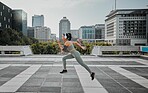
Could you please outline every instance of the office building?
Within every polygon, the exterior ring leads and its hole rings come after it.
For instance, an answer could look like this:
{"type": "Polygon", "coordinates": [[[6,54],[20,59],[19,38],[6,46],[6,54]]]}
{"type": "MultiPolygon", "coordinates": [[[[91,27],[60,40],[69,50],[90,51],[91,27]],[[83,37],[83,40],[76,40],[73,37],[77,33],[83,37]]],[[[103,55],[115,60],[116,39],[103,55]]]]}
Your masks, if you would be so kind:
{"type": "Polygon", "coordinates": [[[27,36],[30,37],[34,38],[35,37],[34,34],[34,27],[27,27],[27,36]]]}
{"type": "Polygon", "coordinates": [[[70,33],[70,27],[71,25],[69,20],[65,17],[62,17],[64,18],[60,20],[59,27],[59,37],[60,41],[62,38],[62,34],[65,33],[70,33]]]}
{"type": "Polygon", "coordinates": [[[96,24],[95,27],[95,39],[100,39],[104,40],[105,38],[105,24],[96,24]]]}
{"type": "Polygon", "coordinates": [[[36,15],[32,16],[32,27],[34,27],[39,26],[44,27],[44,16],[42,15],[36,15]]]}
{"type": "Polygon", "coordinates": [[[95,26],[81,26],[79,30],[79,39],[91,42],[94,42],[95,40],[95,26]]]}
{"type": "Polygon", "coordinates": [[[25,11],[21,10],[13,10],[12,12],[13,16],[13,20],[12,23],[13,29],[18,30],[16,31],[21,31],[23,34],[27,36],[27,13],[25,11]]]}
{"type": "Polygon", "coordinates": [[[107,17],[105,21],[105,40],[108,42],[112,43],[114,45],[143,45],[147,45],[148,28],[148,9],[119,9],[117,10],[112,11],[105,17],[107,17]]]}
{"type": "Polygon", "coordinates": [[[72,41],[73,39],[74,41],[78,39],[79,37],[78,31],[80,30],[71,30],[72,37],[72,41]]]}
{"type": "Polygon", "coordinates": [[[51,33],[50,39],[54,41],[56,40],[56,34],[51,33]]]}
{"type": "Polygon", "coordinates": [[[1,2],[0,3],[0,31],[6,28],[12,28],[12,9],[7,6],[1,2]]]}
{"type": "Polygon", "coordinates": [[[50,28],[46,27],[34,27],[34,37],[40,41],[41,42],[48,42],[46,41],[50,40],[51,32],[50,28]]]}

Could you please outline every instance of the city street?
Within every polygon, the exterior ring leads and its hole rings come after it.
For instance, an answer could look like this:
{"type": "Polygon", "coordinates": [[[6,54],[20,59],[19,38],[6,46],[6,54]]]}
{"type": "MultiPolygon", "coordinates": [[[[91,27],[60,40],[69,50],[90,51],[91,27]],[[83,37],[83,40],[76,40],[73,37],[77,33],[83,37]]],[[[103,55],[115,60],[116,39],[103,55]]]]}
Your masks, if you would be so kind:
{"type": "Polygon", "coordinates": [[[0,93],[148,93],[148,61],[140,58],[134,57],[106,57],[86,56],[82,56],[82,58],[86,64],[90,67],[90,69],[96,73],[95,78],[92,82],[90,76],[86,70],[77,63],[75,59],[73,59],[67,60],[67,68],[68,72],[63,74],[58,73],[63,70],[62,59],[63,55],[33,55],[33,56],[11,57],[1,57],[0,60],[0,93]]]}

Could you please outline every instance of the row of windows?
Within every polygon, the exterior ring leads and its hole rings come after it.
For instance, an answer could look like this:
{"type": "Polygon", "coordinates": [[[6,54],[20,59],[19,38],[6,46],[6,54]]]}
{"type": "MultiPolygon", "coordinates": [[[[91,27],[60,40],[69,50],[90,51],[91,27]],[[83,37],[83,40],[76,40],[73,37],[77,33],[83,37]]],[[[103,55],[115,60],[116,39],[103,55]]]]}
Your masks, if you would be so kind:
{"type": "MultiPolygon", "coordinates": [[[[3,20],[6,21],[6,17],[4,17],[3,20]]],[[[11,20],[9,18],[8,20],[9,24],[11,20]]]]}
{"type": "MultiPolygon", "coordinates": [[[[9,27],[11,26],[6,24],[5,27],[7,28],[11,28],[9,27]]],[[[2,27],[2,24],[0,22],[0,27],[2,27]]]]}
{"type": "Polygon", "coordinates": [[[113,34],[115,32],[113,31],[108,31],[107,34],[113,34]]]}
{"type": "Polygon", "coordinates": [[[137,17],[135,18],[118,18],[121,19],[145,19],[145,17],[139,17],[141,18],[137,17]]]}
{"type": "MultiPolygon", "coordinates": [[[[3,12],[0,12],[0,16],[3,16],[3,12]]],[[[12,13],[11,16],[12,18],[12,13]]]]}
{"type": "Polygon", "coordinates": [[[114,26],[114,22],[113,22],[109,24],[107,24],[107,28],[109,26],[114,26]]]}
{"type": "Polygon", "coordinates": [[[83,33],[87,33],[90,34],[88,33],[93,34],[95,33],[95,30],[83,30],[83,33]]]}
{"type": "Polygon", "coordinates": [[[119,38],[147,38],[144,36],[119,36],[119,38]]]}
{"type": "Polygon", "coordinates": [[[114,36],[114,34],[107,34],[107,38],[108,37],[114,36]]]}
{"type": "Polygon", "coordinates": [[[140,16],[138,17],[142,16],[146,16],[146,13],[142,12],[141,11],[141,15],[139,11],[139,14],[124,14],[120,16],[123,17],[135,17],[140,16]]]}
{"type": "Polygon", "coordinates": [[[83,34],[82,37],[84,39],[95,39],[95,35],[91,34],[83,34]]]}
{"type": "MultiPolygon", "coordinates": [[[[6,10],[9,12],[7,13],[10,13],[10,9],[6,10]]],[[[5,6],[3,6],[3,10],[5,10],[5,6]]]]}
{"type": "Polygon", "coordinates": [[[123,20],[124,24],[133,23],[131,24],[142,23],[146,23],[146,20],[138,20],[136,21],[124,21],[123,20]]]}

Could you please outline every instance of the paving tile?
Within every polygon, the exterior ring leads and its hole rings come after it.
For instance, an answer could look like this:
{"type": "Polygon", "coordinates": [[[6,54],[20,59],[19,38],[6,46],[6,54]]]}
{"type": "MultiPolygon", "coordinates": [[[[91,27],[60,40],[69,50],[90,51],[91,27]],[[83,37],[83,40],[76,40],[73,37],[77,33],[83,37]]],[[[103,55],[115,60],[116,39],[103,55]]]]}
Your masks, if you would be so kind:
{"type": "Polygon", "coordinates": [[[45,82],[61,82],[63,80],[60,78],[46,78],[45,82]]]}
{"type": "Polygon", "coordinates": [[[85,89],[85,93],[105,93],[107,92],[103,89],[105,88],[85,88],[84,91],[85,89]]]}
{"type": "Polygon", "coordinates": [[[41,87],[40,90],[40,92],[50,92],[61,93],[61,87],[41,87]]]}
{"type": "Polygon", "coordinates": [[[60,82],[44,82],[41,87],[61,87],[62,83],[60,82]]]}
{"type": "Polygon", "coordinates": [[[148,89],[144,88],[127,88],[134,93],[148,93],[148,89]]]}
{"type": "Polygon", "coordinates": [[[81,88],[69,87],[62,87],[62,93],[70,93],[75,92],[80,93],[84,93],[83,89],[81,88]]]}
{"type": "Polygon", "coordinates": [[[79,79],[80,78],[63,78],[63,82],[80,82],[79,79]]]}
{"type": "Polygon", "coordinates": [[[62,85],[64,87],[75,87],[79,88],[82,87],[81,83],[79,82],[63,82],[62,85]]]}
{"type": "Polygon", "coordinates": [[[35,87],[31,86],[33,87],[22,87],[17,90],[17,92],[38,92],[40,89],[40,87],[35,87]]]}
{"type": "Polygon", "coordinates": [[[110,93],[131,93],[131,91],[126,90],[123,88],[110,87],[106,87],[108,88],[104,88],[110,93]]]}

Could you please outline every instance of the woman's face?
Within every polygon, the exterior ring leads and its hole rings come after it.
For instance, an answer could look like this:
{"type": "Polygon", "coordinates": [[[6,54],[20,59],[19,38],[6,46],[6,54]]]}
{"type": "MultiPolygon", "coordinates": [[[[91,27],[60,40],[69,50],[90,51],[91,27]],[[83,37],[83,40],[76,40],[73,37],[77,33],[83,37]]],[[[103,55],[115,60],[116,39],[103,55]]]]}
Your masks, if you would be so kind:
{"type": "Polygon", "coordinates": [[[66,41],[66,39],[64,35],[62,35],[62,40],[65,41],[66,41]]]}

